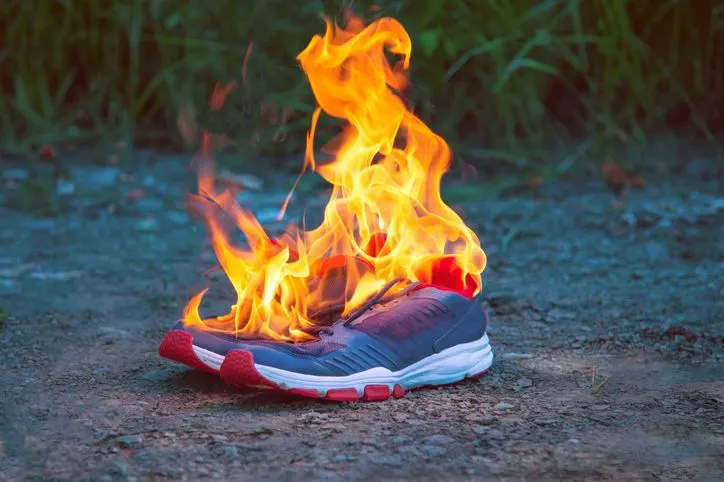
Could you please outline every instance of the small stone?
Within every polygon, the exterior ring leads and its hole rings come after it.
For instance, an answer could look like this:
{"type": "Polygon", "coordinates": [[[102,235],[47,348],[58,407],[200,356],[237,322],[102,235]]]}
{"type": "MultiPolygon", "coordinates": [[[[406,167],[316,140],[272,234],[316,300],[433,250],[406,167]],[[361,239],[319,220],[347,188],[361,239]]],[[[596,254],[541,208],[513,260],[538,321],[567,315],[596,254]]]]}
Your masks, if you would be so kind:
{"type": "Polygon", "coordinates": [[[38,271],[30,274],[30,277],[34,279],[52,281],[67,281],[71,279],[77,278],[82,276],[84,272],[78,271],[56,272],[48,272],[38,271]]]}
{"type": "Polygon", "coordinates": [[[142,183],[144,187],[151,187],[155,185],[157,181],[156,180],[154,176],[150,174],[147,175],[143,177],[142,183]]]}
{"type": "Polygon", "coordinates": [[[445,454],[447,451],[445,448],[437,446],[427,445],[423,447],[423,451],[429,456],[434,457],[440,456],[445,454]]]}
{"type": "Polygon", "coordinates": [[[325,424],[320,426],[321,429],[329,430],[336,433],[341,433],[345,431],[346,430],[346,426],[342,424],[325,424]]]}
{"type": "Polygon", "coordinates": [[[385,465],[399,467],[397,466],[402,466],[402,458],[396,454],[394,455],[378,457],[376,459],[377,463],[385,465]]]}
{"type": "Polygon", "coordinates": [[[75,191],[75,186],[73,182],[67,180],[59,179],[56,183],[56,193],[61,196],[65,196],[72,195],[75,191]]]}
{"type": "Polygon", "coordinates": [[[480,425],[491,425],[495,424],[500,420],[496,417],[484,417],[480,419],[479,418],[478,423],[480,425]]]}
{"type": "Polygon", "coordinates": [[[219,452],[219,455],[224,458],[233,459],[238,458],[239,454],[239,448],[230,444],[229,446],[222,446],[219,452]]]}
{"type": "Polygon", "coordinates": [[[346,456],[342,455],[337,455],[332,458],[332,462],[335,463],[340,463],[345,462],[349,459],[346,456]]]}
{"type": "Polygon", "coordinates": [[[427,437],[423,439],[423,443],[427,445],[431,445],[440,446],[449,444],[455,441],[452,437],[440,434],[435,434],[437,435],[432,435],[427,437]]]}
{"type": "Polygon", "coordinates": [[[598,405],[594,405],[590,406],[590,409],[596,411],[605,411],[609,409],[610,407],[610,405],[606,404],[596,404],[598,405]]]}
{"type": "Polygon", "coordinates": [[[487,433],[491,428],[490,426],[483,426],[480,425],[472,427],[472,431],[477,434],[479,435],[483,435],[487,433]]]}
{"type": "Polygon", "coordinates": [[[158,221],[154,218],[148,217],[138,221],[135,226],[135,230],[141,232],[150,232],[157,231],[159,227],[158,221]]]}
{"type": "Polygon", "coordinates": [[[412,456],[414,457],[422,455],[422,453],[417,447],[411,446],[403,446],[398,449],[398,452],[407,456],[412,456]]]}
{"type": "Polygon", "coordinates": [[[518,380],[515,390],[519,391],[523,389],[528,388],[533,386],[533,382],[532,380],[525,377],[523,377],[518,380]]]}
{"type": "Polygon", "coordinates": [[[524,353],[508,352],[500,355],[499,358],[501,360],[508,360],[525,359],[529,359],[533,358],[533,354],[524,353]]]}
{"type": "Polygon", "coordinates": [[[119,176],[119,170],[112,167],[105,167],[90,171],[88,179],[90,187],[98,189],[101,188],[111,187],[115,184],[119,176]]]}
{"type": "Polygon", "coordinates": [[[116,441],[119,446],[123,448],[136,448],[140,446],[143,442],[143,436],[139,435],[127,435],[116,438],[116,441]]]}
{"type": "Polygon", "coordinates": [[[183,225],[188,224],[189,220],[188,215],[182,212],[178,211],[172,211],[167,214],[168,220],[176,224],[183,225]]]}
{"type": "Polygon", "coordinates": [[[513,303],[517,298],[511,293],[499,292],[501,293],[492,293],[488,295],[487,300],[489,304],[492,308],[495,308],[513,303]]]}
{"type": "Polygon", "coordinates": [[[3,177],[5,180],[22,181],[28,179],[29,175],[28,170],[20,168],[8,168],[3,171],[3,177]]]}
{"type": "Polygon", "coordinates": [[[161,210],[164,206],[164,202],[160,199],[154,198],[142,198],[135,201],[136,205],[140,210],[148,212],[153,211],[161,210]]]}
{"type": "Polygon", "coordinates": [[[548,318],[555,321],[560,320],[573,320],[577,317],[577,313],[573,311],[569,310],[559,309],[553,309],[548,312],[548,318]]]}
{"type": "Polygon", "coordinates": [[[212,434],[210,436],[213,441],[218,443],[227,441],[228,439],[229,438],[223,435],[212,434]]]}
{"type": "Polygon", "coordinates": [[[494,409],[499,411],[510,410],[514,409],[516,407],[513,405],[505,402],[501,402],[496,405],[495,405],[494,409]]]}
{"type": "Polygon", "coordinates": [[[105,341],[106,344],[112,344],[117,342],[123,339],[129,338],[131,335],[127,331],[113,327],[100,327],[98,331],[100,338],[105,341]]]}

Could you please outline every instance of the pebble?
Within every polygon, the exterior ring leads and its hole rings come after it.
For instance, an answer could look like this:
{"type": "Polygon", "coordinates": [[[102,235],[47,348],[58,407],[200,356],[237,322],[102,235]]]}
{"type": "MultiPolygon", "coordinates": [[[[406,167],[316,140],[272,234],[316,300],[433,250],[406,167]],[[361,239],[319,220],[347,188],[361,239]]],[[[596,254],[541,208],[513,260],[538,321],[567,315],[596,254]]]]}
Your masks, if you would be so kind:
{"type": "Polygon", "coordinates": [[[516,302],[516,297],[511,293],[501,292],[499,293],[492,293],[488,295],[487,300],[490,306],[494,308],[501,306],[507,305],[516,302]]]}
{"type": "Polygon", "coordinates": [[[136,448],[140,446],[143,442],[143,436],[139,435],[127,435],[116,438],[116,441],[119,446],[123,448],[136,448]]]}
{"type": "Polygon", "coordinates": [[[554,321],[563,320],[573,320],[577,317],[577,313],[573,311],[569,310],[559,309],[556,308],[549,311],[548,314],[548,318],[554,321]]]}
{"type": "Polygon", "coordinates": [[[10,168],[3,171],[3,178],[7,180],[19,181],[23,181],[29,178],[29,174],[28,170],[20,168],[10,168]]]}
{"type": "Polygon", "coordinates": [[[511,410],[515,408],[515,406],[511,404],[505,402],[501,402],[494,406],[495,411],[496,410],[502,411],[505,410],[511,410]]]}
{"type": "Polygon", "coordinates": [[[423,447],[424,452],[429,456],[434,457],[440,456],[445,454],[447,451],[445,448],[437,446],[432,446],[428,445],[423,447]]]}
{"type": "Polygon", "coordinates": [[[71,279],[77,278],[82,276],[84,272],[78,271],[56,272],[48,272],[38,271],[30,274],[29,276],[34,279],[42,280],[57,281],[67,281],[71,279]]]}
{"type": "Polygon", "coordinates": [[[161,199],[153,198],[142,198],[135,201],[138,208],[143,211],[153,211],[160,210],[164,207],[164,203],[161,199]]]}
{"type": "Polygon", "coordinates": [[[156,178],[153,175],[149,174],[145,176],[144,177],[142,183],[143,187],[153,187],[157,182],[156,178]]]}
{"type": "Polygon", "coordinates": [[[75,190],[75,184],[72,182],[67,180],[59,179],[56,183],[56,193],[61,196],[66,196],[74,194],[75,190]]]}
{"type": "Polygon", "coordinates": [[[188,224],[189,218],[187,214],[179,211],[172,211],[167,214],[168,220],[176,224],[183,225],[188,224]]]}
{"type": "Polygon", "coordinates": [[[99,190],[115,185],[119,177],[120,173],[118,169],[111,167],[102,167],[104,168],[88,169],[84,169],[85,172],[80,172],[74,173],[74,177],[77,177],[83,180],[83,184],[88,186],[89,188],[99,190]]]}
{"type": "Polygon", "coordinates": [[[239,455],[239,451],[238,447],[234,446],[225,446],[220,448],[220,456],[224,457],[225,458],[234,459],[238,457],[239,455]]]}
{"type": "Polygon", "coordinates": [[[480,419],[479,418],[478,423],[481,425],[492,425],[498,422],[500,420],[496,417],[484,417],[480,419]]]}
{"type": "Polygon", "coordinates": [[[524,353],[508,352],[500,355],[499,358],[501,360],[505,360],[526,359],[530,359],[534,357],[532,354],[524,353]]]}
{"type": "Polygon", "coordinates": [[[154,218],[145,218],[138,221],[135,225],[135,230],[139,232],[153,232],[158,230],[159,226],[158,221],[154,218]]]}
{"type": "Polygon", "coordinates": [[[346,426],[342,424],[325,424],[320,426],[321,429],[324,429],[329,430],[336,433],[341,433],[345,431],[346,430],[346,426]]]}
{"type": "Polygon", "coordinates": [[[397,466],[402,466],[402,458],[398,455],[392,455],[388,456],[377,457],[376,460],[377,463],[385,465],[399,467],[397,466]]]}
{"type": "Polygon", "coordinates": [[[130,333],[124,330],[113,327],[101,327],[97,330],[100,336],[107,344],[112,344],[116,342],[130,337],[130,333]]]}
{"type": "Polygon", "coordinates": [[[224,442],[228,440],[228,437],[227,437],[223,435],[211,434],[210,437],[214,442],[224,442]]]}
{"type": "Polygon", "coordinates": [[[441,446],[449,444],[455,441],[452,437],[440,434],[436,434],[427,437],[423,439],[423,443],[427,445],[441,446]]]}
{"type": "Polygon", "coordinates": [[[515,390],[519,391],[523,389],[528,388],[533,386],[533,382],[530,378],[523,377],[518,380],[515,390]]]}

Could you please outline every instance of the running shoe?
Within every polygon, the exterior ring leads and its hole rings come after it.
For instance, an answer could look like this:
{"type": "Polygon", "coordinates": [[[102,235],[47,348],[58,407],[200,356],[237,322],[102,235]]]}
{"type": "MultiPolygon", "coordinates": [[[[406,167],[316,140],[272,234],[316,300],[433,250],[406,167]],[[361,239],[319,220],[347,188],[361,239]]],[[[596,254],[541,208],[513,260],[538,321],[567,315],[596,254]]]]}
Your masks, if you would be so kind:
{"type": "Polygon", "coordinates": [[[220,374],[224,381],[235,386],[279,390],[302,396],[341,401],[375,401],[401,397],[409,390],[417,387],[445,385],[481,375],[492,365],[493,355],[486,332],[488,319],[480,296],[468,298],[456,292],[418,283],[411,283],[394,294],[387,295],[394,286],[404,280],[392,281],[360,308],[349,315],[319,328],[314,341],[296,343],[262,340],[241,340],[232,336],[180,327],[168,334],[160,349],[162,355],[196,368],[220,374]]]}

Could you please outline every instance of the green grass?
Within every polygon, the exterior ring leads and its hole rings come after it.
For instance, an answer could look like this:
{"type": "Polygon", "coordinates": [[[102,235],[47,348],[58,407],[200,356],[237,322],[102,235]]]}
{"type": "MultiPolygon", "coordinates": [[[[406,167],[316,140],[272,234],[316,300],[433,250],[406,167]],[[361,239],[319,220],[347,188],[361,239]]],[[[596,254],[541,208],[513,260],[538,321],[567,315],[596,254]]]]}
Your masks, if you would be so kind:
{"type": "MultiPolygon", "coordinates": [[[[378,3],[386,6],[372,14],[369,1],[354,1],[354,8],[369,18],[388,14],[400,20],[413,37],[412,77],[414,86],[409,95],[417,110],[472,164],[489,158],[522,168],[537,164],[551,145],[574,134],[591,140],[590,150],[603,150],[623,137],[642,146],[651,134],[682,126],[711,141],[724,124],[724,0],[530,0],[430,1],[395,0],[378,3]]],[[[5,0],[0,7],[3,31],[0,35],[0,138],[4,151],[25,151],[47,143],[127,139],[180,143],[176,127],[180,108],[193,105],[201,123],[212,130],[227,132],[244,147],[260,125],[261,141],[257,150],[270,155],[300,151],[314,102],[294,58],[314,33],[322,33],[321,11],[340,21],[344,2],[314,0],[296,5],[278,0],[219,0],[211,2],[192,0],[5,0]],[[253,41],[247,86],[236,91],[223,111],[213,114],[206,107],[215,82],[239,79],[246,48],[253,41]],[[264,123],[259,113],[262,101],[293,109],[286,143],[273,142],[276,127],[264,123]]]]}

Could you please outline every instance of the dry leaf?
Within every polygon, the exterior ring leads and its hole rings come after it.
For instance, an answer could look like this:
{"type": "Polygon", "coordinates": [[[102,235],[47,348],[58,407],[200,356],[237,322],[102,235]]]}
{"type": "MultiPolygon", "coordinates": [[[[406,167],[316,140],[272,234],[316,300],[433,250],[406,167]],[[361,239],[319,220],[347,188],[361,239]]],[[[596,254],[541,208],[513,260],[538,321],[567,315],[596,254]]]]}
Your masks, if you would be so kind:
{"type": "Polygon", "coordinates": [[[47,160],[51,160],[55,158],[56,153],[53,147],[48,145],[44,145],[46,146],[42,146],[39,150],[39,154],[42,159],[47,160]]]}
{"type": "Polygon", "coordinates": [[[248,65],[250,58],[251,54],[253,51],[253,42],[250,42],[247,48],[243,62],[242,67],[242,80],[244,85],[247,86],[247,77],[248,65]]]}
{"type": "Polygon", "coordinates": [[[643,188],[645,184],[643,178],[631,174],[625,171],[609,158],[602,167],[602,172],[608,185],[614,192],[619,193],[627,188],[643,188]]]}
{"type": "Polygon", "coordinates": [[[177,127],[186,148],[192,148],[196,143],[198,132],[198,127],[195,118],[195,111],[193,106],[189,104],[184,104],[179,110],[177,118],[177,127]]]}
{"type": "Polygon", "coordinates": [[[212,110],[216,111],[220,110],[223,106],[229,93],[237,87],[237,84],[234,82],[229,82],[228,84],[222,87],[218,83],[215,87],[211,97],[210,106],[212,110]]]}

